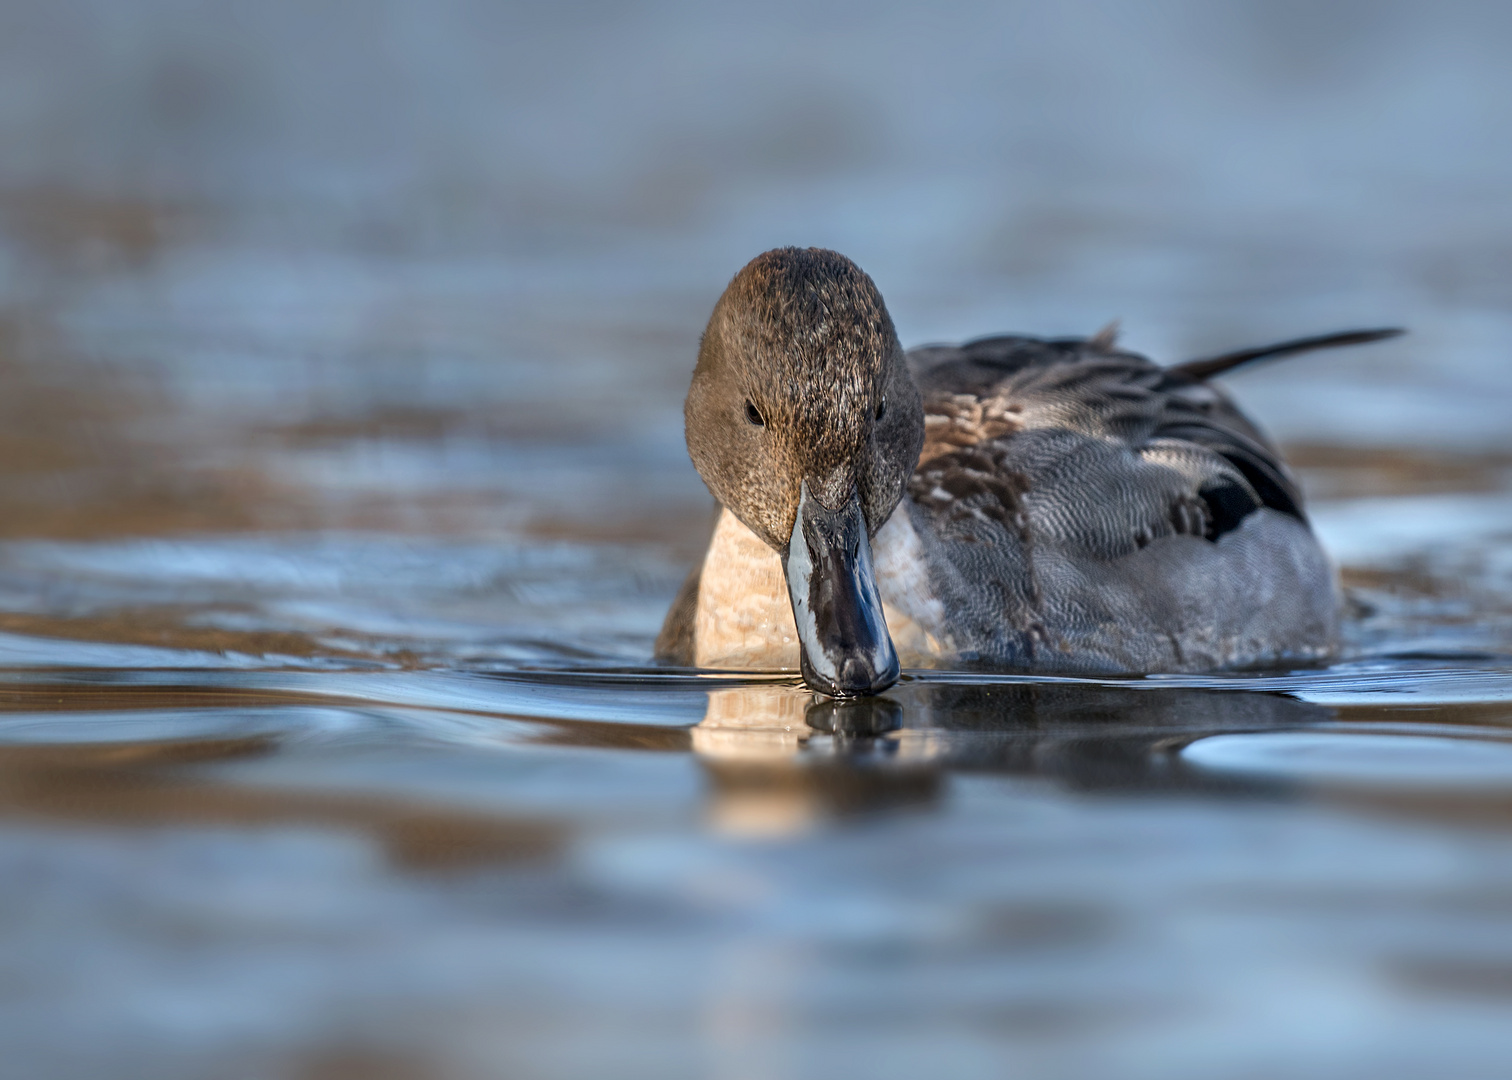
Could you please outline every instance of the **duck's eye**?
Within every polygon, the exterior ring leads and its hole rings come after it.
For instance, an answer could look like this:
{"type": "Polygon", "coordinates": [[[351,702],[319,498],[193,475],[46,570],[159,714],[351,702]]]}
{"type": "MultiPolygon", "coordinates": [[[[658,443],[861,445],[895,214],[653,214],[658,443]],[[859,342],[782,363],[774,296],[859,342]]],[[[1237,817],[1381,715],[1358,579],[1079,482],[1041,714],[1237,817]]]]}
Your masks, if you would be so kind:
{"type": "Polygon", "coordinates": [[[748,398],[745,403],[745,416],[748,422],[754,426],[761,427],[765,426],[765,420],[762,414],[753,402],[748,398]]]}
{"type": "Polygon", "coordinates": [[[886,399],[882,398],[877,403],[874,414],[875,419],[879,421],[883,418],[886,410],[886,399]]]}

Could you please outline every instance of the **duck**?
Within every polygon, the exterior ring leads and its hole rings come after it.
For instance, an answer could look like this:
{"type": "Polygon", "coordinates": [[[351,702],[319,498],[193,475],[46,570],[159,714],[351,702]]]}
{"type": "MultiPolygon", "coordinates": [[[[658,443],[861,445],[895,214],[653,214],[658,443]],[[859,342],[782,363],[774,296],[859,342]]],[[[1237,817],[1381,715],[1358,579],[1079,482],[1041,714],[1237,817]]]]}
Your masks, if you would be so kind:
{"type": "Polygon", "coordinates": [[[684,410],[687,452],[720,507],[708,548],[671,603],[654,650],[659,663],[705,669],[796,672],[814,693],[841,698],[880,694],[898,681],[903,665],[1061,675],[1148,675],[1325,661],[1338,649],[1341,602],[1336,572],[1308,521],[1300,488],[1276,447],[1212,379],[1253,361],[1396,336],[1398,328],[1328,334],[1164,367],[1118,346],[1116,324],[1085,339],[1001,335],[904,351],[878,287],[851,259],[829,249],[785,247],[760,254],[737,273],[718,300],[702,336],[684,410]]]}

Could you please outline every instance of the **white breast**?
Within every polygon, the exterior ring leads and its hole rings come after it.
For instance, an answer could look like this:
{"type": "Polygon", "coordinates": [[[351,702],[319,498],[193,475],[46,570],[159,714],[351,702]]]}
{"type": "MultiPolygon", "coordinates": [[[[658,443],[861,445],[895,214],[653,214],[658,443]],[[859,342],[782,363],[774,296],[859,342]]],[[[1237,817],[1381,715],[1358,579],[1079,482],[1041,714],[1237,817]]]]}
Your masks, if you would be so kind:
{"type": "Polygon", "coordinates": [[[699,667],[799,670],[798,637],[779,556],[725,508],[721,513],[702,568],[694,625],[695,663],[699,667]]]}
{"type": "MultiPolygon", "coordinates": [[[[695,664],[701,667],[798,671],[800,646],[779,556],[727,510],[722,511],[701,570],[698,604],[694,620],[695,664]]],[[[930,590],[921,543],[902,507],[873,538],[873,562],[888,628],[902,663],[909,667],[940,657],[944,650],[944,608],[930,590]]]]}

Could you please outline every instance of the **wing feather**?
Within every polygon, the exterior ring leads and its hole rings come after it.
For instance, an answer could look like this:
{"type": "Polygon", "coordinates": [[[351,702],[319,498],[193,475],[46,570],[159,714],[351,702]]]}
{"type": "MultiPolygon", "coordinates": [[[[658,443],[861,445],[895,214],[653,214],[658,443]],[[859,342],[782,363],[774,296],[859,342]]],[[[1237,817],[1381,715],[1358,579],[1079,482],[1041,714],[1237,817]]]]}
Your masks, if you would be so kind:
{"type": "MultiPolygon", "coordinates": [[[[966,470],[979,488],[987,460],[1031,490],[1045,480],[1045,463],[1032,460],[1042,441],[1021,438],[1027,432],[1054,428],[1126,447],[1129,474],[1124,482],[1148,495],[1143,533],[1159,535],[1174,521],[1176,531],[1189,531],[1195,501],[1212,504],[1202,511],[1203,531],[1212,538],[1235,527],[1249,511],[1267,506],[1305,522],[1300,489],[1275,448],[1220,390],[1184,372],[1160,367],[1138,354],[1117,349],[1105,341],[999,336],[952,346],[930,346],[910,354],[924,399],[929,438],[912,491],[916,498],[932,492],[926,508],[960,517],[943,497],[954,486],[966,491],[966,470]],[[1188,447],[1182,474],[1190,486],[1169,505],[1165,485],[1139,479],[1141,465],[1169,465],[1169,454],[1149,453],[1152,447],[1188,447]]],[[[1099,454],[1098,469],[1114,468],[1099,454]]]]}

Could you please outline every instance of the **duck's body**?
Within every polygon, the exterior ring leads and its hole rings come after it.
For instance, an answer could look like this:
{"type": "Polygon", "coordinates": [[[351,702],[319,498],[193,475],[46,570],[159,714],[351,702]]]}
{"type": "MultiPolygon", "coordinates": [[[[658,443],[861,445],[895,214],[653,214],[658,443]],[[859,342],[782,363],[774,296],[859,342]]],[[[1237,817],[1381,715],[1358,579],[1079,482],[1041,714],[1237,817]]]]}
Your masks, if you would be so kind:
{"type": "Polygon", "coordinates": [[[1197,670],[1326,657],[1336,646],[1339,601],[1332,567],[1306,522],[1300,492],[1275,448],[1208,378],[1248,360],[1393,335],[1396,331],[1368,331],[1318,338],[1166,368],[1118,348],[1109,332],[1082,341],[1003,336],[903,353],[875,285],[852,263],[831,251],[790,249],[767,252],[739,273],[719,301],[703,341],[686,408],[689,453],[723,508],[706,556],[675,601],[656,646],[660,659],[685,665],[802,671],[811,688],[836,695],[874,693],[895,681],[899,667],[971,663],[1044,672],[1130,673],[1197,670]]]}
{"type": "MultiPolygon", "coordinates": [[[[1302,516],[1300,495],[1273,447],[1223,394],[1200,380],[1115,348],[1106,339],[1052,341],[998,336],[964,345],[915,348],[907,358],[923,400],[926,440],[904,498],[872,541],[873,565],[889,631],[905,666],[969,663],[1058,672],[1188,671],[1327,656],[1336,645],[1337,601],[1332,568],[1302,516]]],[[[669,616],[658,649],[667,660],[710,667],[797,670],[799,645],[780,556],[724,509],[705,558],[669,616]]]]}

